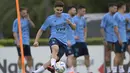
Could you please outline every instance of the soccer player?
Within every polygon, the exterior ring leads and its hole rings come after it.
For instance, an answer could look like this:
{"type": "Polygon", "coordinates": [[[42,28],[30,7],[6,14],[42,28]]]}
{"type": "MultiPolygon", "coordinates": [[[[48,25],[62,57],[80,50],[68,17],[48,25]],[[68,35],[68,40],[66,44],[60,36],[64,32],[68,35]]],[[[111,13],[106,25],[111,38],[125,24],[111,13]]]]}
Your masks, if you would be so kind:
{"type": "MultiPolygon", "coordinates": [[[[27,65],[29,66],[30,72],[31,73],[33,68],[33,60],[31,54],[30,46],[29,41],[30,43],[30,37],[29,32],[30,26],[35,27],[35,25],[30,18],[28,13],[28,9],[26,8],[20,8],[21,20],[21,26],[22,32],[23,36],[22,34],[23,47],[25,59],[27,60],[27,65]]],[[[18,59],[19,73],[21,73],[21,53],[19,45],[19,39],[18,24],[18,19],[15,19],[13,23],[13,28],[12,32],[13,30],[13,34],[15,41],[15,42],[17,49],[19,58],[18,59]]]]}
{"type": "MultiPolygon", "coordinates": [[[[75,29],[76,25],[74,25],[71,21],[70,22],[71,18],[68,14],[62,13],[63,11],[64,3],[60,1],[57,1],[54,6],[54,8],[55,14],[49,16],[45,21],[39,30],[36,36],[35,43],[34,41],[34,46],[38,46],[39,44],[38,45],[38,40],[42,34],[44,30],[45,31],[48,28],[46,27],[50,27],[51,33],[49,43],[52,55],[51,53],[51,57],[53,57],[46,63],[37,70],[32,73],[38,73],[45,70],[50,64],[54,69],[55,67],[56,61],[59,61],[60,59],[64,54],[65,52],[67,57],[68,57],[68,61],[67,65],[69,68],[69,72],[67,73],[74,73],[73,64],[73,54],[71,49],[67,48],[67,31],[68,25],[73,29],[75,29]]],[[[55,73],[54,70],[53,73],[55,73]]]]}
{"type": "MultiPolygon", "coordinates": [[[[73,31],[71,27],[68,27],[67,30],[68,31],[67,34],[67,40],[68,40],[67,44],[70,49],[74,49],[76,41],[75,42],[74,35],[74,29],[73,31]]],[[[68,13],[71,17],[72,18],[75,16],[76,12],[76,8],[73,6],[69,6],[68,9],[68,13]]],[[[76,70],[75,67],[74,69],[76,70]]],[[[76,71],[74,72],[76,73],[76,71]]],[[[73,20],[72,19],[72,21],[73,21],[73,20]]]]}
{"type": "Polygon", "coordinates": [[[125,72],[123,67],[124,53],[125,52],[127,47],[127,43],[125,42],[127,42],[126,31],[126,23],[127,19],[125,18],[124,14],[126,10],[126,4],[124,3],[119,3],[118,6],[118,13],[117,11],[114,15],[114,20],[116,21],[117,25],[116,29],[115,27],[117,33],[118,31],[119,33],[117,37],[118,40],[115,44],[115,55],[114,62],[113,73],[117,73],[118,71],[117,70],[117,66],[119,66],[119,73],[124,73],[125,72]]]}
{"type": "MultiPolygon", "coordinates": [[[[130,12],[125,15],[125,16],[129,21],[127,23],[127,29],[126,27],[127,31],[127,36],[128,48],[127,46],[129,55],[130,55],[130,12]]],[[[130,67],[129,65],[128,72],[129,73],[130,73],[130,67]]]]}
{"type": "Polygon", "coordinates": [[[105,53],[105,65],[107,73],[111,73],[111,52],[114,47],[115,42],[117,41],[115,32],[114,31],[114,27],[116,24],[116,23],[113,18],[114,12],[115,14],[117,10],[117,6],[114,4],[109,4],[109,12],[104,15],[102,20],[101,23],[100,28],[101,26],[101,33],[103,37],[104,41],[105,53]]]}
{"type": "Polygon", "coordinates": [[[85,64],[87,68],[88,73],[89,72],[89,68],[90,62],[88,49],[86,45],[86,41],[85,43],[87,36],[87,26],[86,21],[84,17],[84,16],[86,12],[86,10],[84,6],[79,6],[77,9],[77,16],[76,14],[73,18],[74,23],[76,24],[75,37],[76,42],[75,47],[73,50],[74,50],[75,62],[75,68],[76,66],[76,58],[80,56],[84,56],[85,60],[85,64]]]}

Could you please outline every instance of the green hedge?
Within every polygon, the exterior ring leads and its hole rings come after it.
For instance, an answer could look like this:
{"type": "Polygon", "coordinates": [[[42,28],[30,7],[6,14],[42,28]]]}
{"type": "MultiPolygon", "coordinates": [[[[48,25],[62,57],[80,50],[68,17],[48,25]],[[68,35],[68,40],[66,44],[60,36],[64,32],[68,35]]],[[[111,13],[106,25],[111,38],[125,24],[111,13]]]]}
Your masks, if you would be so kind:
{"type": "MultiPolygon", "coordinates": [[[[86,42],[89,44],[87,45],[102,45],[102,38],[88,38],[86,42]]],[[[0,41],[0,45],[3,46],[14,46],[14,40],[12,39],[3,39],[1,40],[0,41]]],[[[40,39],[39,42],[40,45],[48,45],[48,39],[40,39]]],[[[34,39],[31,39],[30,43],[31,43],[32,46],[34,42],[34,39]]]]}

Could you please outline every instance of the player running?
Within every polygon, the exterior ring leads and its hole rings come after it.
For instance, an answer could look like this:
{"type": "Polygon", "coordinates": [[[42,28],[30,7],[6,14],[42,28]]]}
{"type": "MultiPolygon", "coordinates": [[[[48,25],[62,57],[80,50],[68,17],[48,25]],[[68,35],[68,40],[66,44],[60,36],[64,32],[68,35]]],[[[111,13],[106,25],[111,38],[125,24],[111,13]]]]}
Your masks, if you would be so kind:
{"type": "MultiPolygon", "coordinates": [[[[71,49],[67,48],[67,31],[68,25],[73,29],[75,29],[76,25],[74,25],[71,21],[70,22],[71,18],[68,14],[62,13],[63,11],[64,3],[60,1],[57,1],[54,6],[54,8],[55,14],[52,15],[47,18],[39,30],[36,36],[35,43],[34,41],[34,46],[38,47],[36,46],[40,45],[38,44],[38,40],[42,34],[44,30],[45,31],[48,28],[46,27],[50,27],[51,33],[50,39],[49,42],[50,47],[52,55],[51,53],[51,57],[53,57],[46,63],[38,69],[32,73],[38,73],[45,70],[47,67],[51,65],[54,69],[55,67],[56,61],[59,61],[60,59],[64,54],[65,53],[68,58],[68,62],[67,65],[69,68],[68,70],[70,71],[67,73],[74,73],[73,64],[73,54],[71,49]]],[[[54,70],[53,73],[55,73],[54,70]]]]}
{"type": "Polygon", "coordinates": [[[100,28],[101,26],[101,33],[103,37],[104,41],[105,53],[105,65],[107,73],[111,73],[111,52],[114,48],[114,45],[116,41],[117,41],[115,32],[114,31],[114,27],[116,24],[116,23],[113,18],[114,12],[115,14],[117,10],[117,6],[114,4],[109,4],[109,12],[104,15],[102,20],[101,23],[100,28]]]}
{"type": "MultiPolygon", "coordinates": [[[[29,68],[29,72],[31,73],[33,69],[33,61],[30,48],[30,42],[29,44],[30,40],[30,37],[29,32],[30,26],[35,27],[35,25],[30,18],[28,14],[28,12],[27,8],[20,8],[21,20],[21,26],[22,32],[23,36],[22,34],[23,48],[24,54],[26,61],[27,59],[27,64],[29,68]]],[[[21,73],[22,69],[21,71],[21,53],[19,45],[19,39],[18,24],[18,19],[15,19],[13,25],[13,34],[15,41],[15,42],[17,49],[19,58],[18,59],[19,73],[21,73]]]]}

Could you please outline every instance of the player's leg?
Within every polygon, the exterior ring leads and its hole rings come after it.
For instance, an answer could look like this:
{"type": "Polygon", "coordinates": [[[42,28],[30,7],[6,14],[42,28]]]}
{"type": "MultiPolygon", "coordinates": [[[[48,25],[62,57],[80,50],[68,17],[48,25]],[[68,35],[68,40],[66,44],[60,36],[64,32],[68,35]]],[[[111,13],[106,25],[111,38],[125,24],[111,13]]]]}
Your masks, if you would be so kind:
{"type": "MultiPolygon", "coordinates": [[[[52,65],[51,67],[51,58],[49,61],[44,64],[42,65],[44,66],[42,66],[36,70],[32,72],[34,73],[38,73],[43,72],[47,69],[52,73],[55,73],[55,69],[52,65]]],[[[58,54],[57,61],[59,61],[61,57],[62,57],[64,53],[59,52],[58,54]]]]}
{"type": "Polygon", "coordinates": [[[75,73],[77,73],[77,67],[76,69],[77,63],[77,57],[74,57],[73,62],[74,69],[75,73]]]}
{"type": "Polygon", "coordinates": [[[42,64],[44,65],[40,67],[36,70],[32,72],[34,73],[38,73],[43,72],[47,69],[47,67],[51,65],[51,60],[50,60],[44,64],[42,64]]]}
{"type": "Polygon", "coordinates": [[[84,55],[85,61],[85,65],[89,73],[90,62],[90,58],[89,55],[84,55]]]}
{"type": "Polygon", "coordinates": [[[90,71],[89,67],[90,69],[90,59],[89,52],[87,46],[88,45],[84,42],[83,44],[82,42],[82,47],[79,49],[83,50],[79,52],[81,52],[81,55],[84,55],[85,62],[84,62],[87,69],[87,72],[89,73],[90,71]]]}
{"type": "Polygon", "coordinates": [[[18,68],[18,73],[21,73],[22,72],[21,68],[22,70],[21,63],[22,65],[21,58],[20,47],[17,46],[17,50],[18,54],[19,58],[18,56],[18,62],[17,60],[18,67],[19,69],[18,68]]]}
{"type": "Polygon", "coordinates": [[[105,65],[107,73],[111,73],[111,50],[113,47],[113,43],[108,42],[107,45],[103,45],[105,46],[105,65]]]}
{"type": "Polygon", "coordinates": [[[79,56],[79,52],[78,43],[74,43],[76,44],[72,45],[72,47],[71,47],[74,55],[73,62],[74,69],[75,73],[77,73],[77,67],[76,69],[77,63],[77,57],[79,56]]]}
{"type": "Polygon", "coordinates": [[[124,73],[125,71],[123,67],[124,56],[126,55],[124,55],[127,47],[127,43],[125,41],[121,47],[121,58],[119,66],[119,71],[120,73],[124,73]]]}
{"type": "Polygon", "coordinates": [[[121,51],[121,46],[117,41],[115,44],[115,52],[114,65],[112,71],[112,73],[117,73],[118,71],[117,72],[117,67],[118,67],[122,58],[120,57],[122,56],[121,51]]]}
{"type": "Polygon", "coordinates": [[[19,73],[23,72],[22,71],[21,62],[21,57],[19,56],[17,64],[18,64],[18,69],[19,67],[18,72],[19,73]]]}
{"type": "MultiPolygon", "coordinates": [[[[62,48],[63,44],[62,46],[61,42],[59,42],[59,51],[57,55],[58,57],[56,62],[58,62],[64,54],[64,50],[65,51],[63,47],[62,48]]],[[[55,68],[51,66],[48,66],[47,68],[51,73],[55,73],[55,68]]]]}
{"type": "Polygon", "coordinates": [[[72,48],[70,48],[66,46],[64,47],[67,58],[67,73],[74,73],[74,65],[73,67],[74,63],[73,65],[74,60],[74,56],[72,48]]]}
{"type": "MultiPolygon", "coordinates": [[[[51,51],[51,59],[46,63],[38,69],[35,71],[34,72],[34,73],[38,73],[42,71],[43,71],[49,67],[47,66],[50,66],[51,64],[52,68],[54,68],[54,67],[56,63],[56,61],[60,59],[60,57],[58,57],[59,53],[59,47],[60,45],[58,40],[54,38],[53,38],[51,39],[50,39],[49,43],[51,51]]],[[[54,70],[55,69],[53,69],[53,70],[54,70]]]]}
{"type": "MultiPolygon", "coordinates": [[[[127,49],[128,47],[127,51],[128,51],[130,57],[130,40],[128,40],[127,49]]],[[[129,63],[128,72],[129,73],[130,73],[130,65],[129,63]]],[[[129,59],[129,61],[130,61],[130,60],[129,59]]]]}
{"type": "Polygon", "coordinates": [[[33,61],[31,53],[30,46],[28,45],[23,45],[24,49],[25,60],[26,59],[27,60],[27,64],[29,68],[29,72],[32,73],[33,69],[33,61]]]}
{"type": "Polygon", "coordinates": [[[51,47],[50,45],[51,49],[51,54],[52,52],[51,57],[52,57],[51,60],[51,66],[54,66],[56,63],[56,59],[57,61],[58,55],[57,57],[59,50],[59,44],[58,46],[59,42],[57,39],[53,38],[51,40],[50,38],[49,44],[50,42],[51,47]]]}

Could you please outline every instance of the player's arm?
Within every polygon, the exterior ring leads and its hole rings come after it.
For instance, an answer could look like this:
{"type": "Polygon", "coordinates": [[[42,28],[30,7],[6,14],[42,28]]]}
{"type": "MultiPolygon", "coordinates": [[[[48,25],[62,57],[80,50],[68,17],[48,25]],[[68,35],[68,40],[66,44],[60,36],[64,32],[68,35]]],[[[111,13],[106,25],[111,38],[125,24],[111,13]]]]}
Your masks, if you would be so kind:
{"type": "Polygon", "coordinates": [[[120,35],[118,31],[118,26],[114,26],[114,30],[116,35],[119,41],[120,39],[121,41],[120,35]]]}
{"type": "Polygon", "coordinates": [[[30,18],[29,13],[26,17],[28,20],[30,25],[34,28],[35,28],[35,24],[33,22],[30,18]]]}
{"type": "Polygon", "coordinates": [[[41,29],[39,29],[36,36],[35,40],[33,45],[36,47],[39,45],[38,41],[41,36],[43,32],[43,30],[41,29]]]}
{"type": "Polygon", "coordinates": [[[130,32],[130,27],[129,29],[127,25],[127,32],[130,32]]]}
{"type": "Polygon", "coordinates": [[[66,20],[67,22],[74,31],[76,28],[76,26],[73,22],[72,24],[72,20],[71,22],[69,19],[66,20]]]}
{"type": "Polygon", "coordinates": [[[84,19],[84,39],[86,42],[87,34],[87,23],[85,17],[84,19]]]}
{"type": "Polygon", "coordinates": [[[114,16],[113,23],[114,31],[117,37],[119,44],[122,45],[122,42],[119,31],[118,24],[116,21],[117,20],[122,20],[121,17],[117,16],[114,16]]]}
{"type": "Polygon", "coordinates": [[[87,34],[87,27],[85,27],[84,30],[84,39],[86,42],[87,34]]]}
{"type": "Polygon", "coordinates": [[[122,43],[120,35],[118,31],[118,26],[114,26],[114,30],[117,37],[120,45],[122,45],[122,43]]]}
{"type": "Polygon", "coordinates": [[[129,24],[127,21],[126,26],[126,31],[129,32],[130,32],[130,28],[128,28],[128,24],[129,24]]]}
{"type": "Polygon", "coordinates": [[[101,21],[100,28],[101,26],[100,31],[104,41],[105,39],[105,32],[104,28],[106,27],[106,24],[105,15],[101,21]]]}
{"type": "Polygon", "coordinates": [[[19,41],[17,36],[18,36],[16,32],[13,32],[13,36],[15,40],[17,46],[19,46],[19,41]]]}
{"type": "Polygon", "coordinates": [[[127,32],[130,32],[130,28],[128,28],[128,24],[130,23],[130,19],[126,18],[126,28],[127,32]]]}
{"type": "Polygon", "coordinates": [[[105,39],[105,33],[104,28],[101,27],[100,31],[103,38],[104,41],[105,39]]]}
{"type": "Polygon", "coordinates": [[[40,29],[39,29],[37,34],[33,45],[36,47],[39,46],[38,40],[39,40],[44,30],[45,31],[50,25],[50,21],[48,17],[43,24],[40,29]]]}
{"type": "Polygon", "coordinates": [[[13,30],[12,28],[13,34],[13,35],[16,45],[19,46],[19,41],[17,31],[18,33],[18,23],[16,19],[13,24],[13,30]]]}

